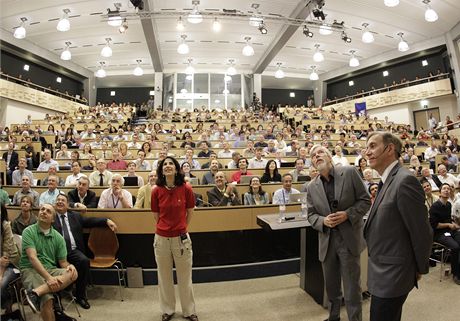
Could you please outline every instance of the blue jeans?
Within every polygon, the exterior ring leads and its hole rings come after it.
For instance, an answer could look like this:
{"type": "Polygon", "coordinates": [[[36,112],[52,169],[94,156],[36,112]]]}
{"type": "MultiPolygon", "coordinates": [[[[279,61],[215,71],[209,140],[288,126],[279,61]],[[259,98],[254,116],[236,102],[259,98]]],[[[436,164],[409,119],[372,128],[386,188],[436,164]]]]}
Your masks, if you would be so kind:
{"type": "Polygon", "coordinates": [[[1,295],[2,309],[4,306],[4,304],[10,301],[10,291],[8,291],[8,285],[19,276],[19,272],[18,274],[16,274],[13,269],[14,267],[11,263],[6,269],[3,275],[3,277],[1,281],[1,295]]]}

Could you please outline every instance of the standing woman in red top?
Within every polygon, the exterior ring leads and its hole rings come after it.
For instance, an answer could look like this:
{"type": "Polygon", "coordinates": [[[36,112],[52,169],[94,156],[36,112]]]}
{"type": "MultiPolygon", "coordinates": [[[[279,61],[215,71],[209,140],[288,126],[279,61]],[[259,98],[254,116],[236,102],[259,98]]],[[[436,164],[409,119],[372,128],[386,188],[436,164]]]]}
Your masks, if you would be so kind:
{"type": "Polygon", "coordinates": [[[173,261],[176,268],[177,280],[183,317],[192,321],[198,321],[195,309],[195,304],[192,283],[192,246],[189,234],[187,232],[187,227],[191,220],[195,203],[195,198],[191,186],[185,183],[184,176],[181,172],[179,162],[174,157],[167,157],[160,161],[157,170],[157,187],[152,191],[151,200],[151,207],[156,223],[156,230],[154,242],[154,250],[158,272],[160,307],[163,314],[161,320],[166,321],[171,320],[175,312],[175,296],[173,276],[173,261]]]}

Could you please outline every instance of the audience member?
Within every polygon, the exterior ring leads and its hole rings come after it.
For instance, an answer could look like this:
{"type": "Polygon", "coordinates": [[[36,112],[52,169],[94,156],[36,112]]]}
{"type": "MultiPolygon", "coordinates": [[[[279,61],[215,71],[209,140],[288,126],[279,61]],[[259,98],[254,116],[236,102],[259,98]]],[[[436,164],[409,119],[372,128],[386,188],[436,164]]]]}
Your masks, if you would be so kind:
{"type": "Polygon", "coordinates": [[[37,207],[38,209],[39,204],[39,200],[40,196],[38,192],[34,191],[31,187],[31,182],[29,177],[25,175],[22,178],[21,187],[22,188],[17,191],[16,191],[13,197],[13,200],[12,205],[14,205],[19,206],[22,198],[24,196],[29,196],[32,200],[33,207],[37,207]]]}
{"type": "Polygon", "coordinates": [[[210,163],[209,172],[207,172],[203,175],[201,183],[202,185],[206,185],[215,184],[215,180],[214,178],[219,169],[219,163],[216,158],[210,161],[210,163]]]}
{"type": "Polygon", "coordinates": [[[89,179],[85,176],[83,176],[78,179],[77,183],[76,188],[71,190],[68,192],[69,204],[70,207],[82,210],[86,210],[88,208],[97,208],[98,200],[95,192],[89,189],[90,183],[89,179]]]}
{"type": "Polygon", "coordinates": [[[288,204],[290,201],[290,194],[296,194],[300,193],[297,189],[293,188],[292,189],[292,185],[293,179],[292,174],[288,173],[287,173],[282,176],[282,181],[283,187],[275,191],[273,195],[273,199],[272,203],[275,204],[288,204]]]}
{"type": "Polygon", "coordinates": [[[157,177],[156,171],[151,171],[148,176],[148,182],[138,190],[138,191],[134,208],[139,209],[150,209],[151,207],[151,195],[152,190],[156,187],[156,183],[157,177]]]}
{"type": "MultiPolygon", "coordinates": [[[[18,205],[20,206],[20,212],[18,216],[14,220],[12,223],[12,230],[14,234],[22,235],[23,230],[30,225],[35,224],[37,221],[35,214],[33,214],[32,209],[34,205],[33,199],[29,195],[25,195],[21,197],[18,205]]],[[[38,201],[37,204],[38,206],[38,201]]]]}
{"type": "Polygon", "coordinates": [[[422,178],[426,179],[431,185],[433,191],[439,191],[439,189],[442,183],[436,175],[430,173],[430,169],[425,167],[426,168],[422,168],[421,172],[422,178]]]}
{"type": "Polygon", "coordinates": [[[98,186],[107,186],[110,184],[112,177],[113,173],[107,170],[106,171],[107,166],[106,162],[102,159],[98,159],[96,164],[97,168],[97,170],[91,173],[89,177],[90,185],[91,187],[98,186]]]}
{"type": "Polygon", "coordinates": [[[226,184],[226,180],[225,176],[223,172],[220,171],[215,174],[214,178],[215,182],[215,187],[207,191],[208,201],[212,206],[218,206],[241,205],[241,200],[239,196],[238,192],[233,183],[226,184]]]}
{"type": "Polygon", "coordinates": [[[57,171],[59,170],[59,166],[58,162],[51,158],[52,155],[51,150],[47,149],[46,148],[43,152],[43,156],[44,160],[41,162],[37,168],[37,171],[48,171],[50,166],[55,166],[57,171]]]}
{"type": "Polygon", "coordinates": [[[255,151],[255,156],[251,159],[249,160],[249,164],[248,168],[253,169],[262,169],[266,167],[267,161],[266,159],[262,157],[263,153],[263,148],[261,147],[257,147],[255,151]]]}
{"type": "Polygon", "coordinates": [[[114,174],[111,178],[111,186],[107,189],[102,192],[98,204],[98,208],[133,208],[133,203],[132,194],[128,191],[123,188],[124,182],[124,178],[119,174],[114,174]]]}
{"type": "Polygon", "coordinates": [[[31,183],[33,184],[34,178],[33,179],[33,174],[30,170],[26,169],[26,166],[27,162],[25,158],[21,157],[19,160],[18,165],[18,169],[14,170],[12,174],[12,185],[18,186],[21,185],[23,175],[24,176],[28,176],[31,183]]]}
{"type": "Polygon", "coordinates": [[[56,200],[56,198],[60,192],[60,191],[57,187],[57,177],[55,176],[50,176],[49,175],[47,184],[48,188],[49,189],[45,191],[40,194],[39,201],[39,206],[41,206],[44,204],[49,204],[54,205],[56,200]]]}
{"type": "Polygon", "coordinates": [[[119,170],[126,170],[127,168],[127,162],[123,159],[120,158],[120,153],[118,149],[116,148],[115,147],[112,151],[112,160],[107,163],[107,169],[112,170],[110,171],[119,170]]]}
{"type": "Polygon", "coordinates": [[[422,187],[424,191],[425,195],[425,204],[427,208],[427,211],[429,211],[431,207],[439,198],[438,196],[432,193],[432,187],[429,181],[424,178],[422,178],[421,181],[422,187]]]}
{"type": "Polygon", "coordinates": [[[244,158],[240,158],[238,162],[238,171],[234,172],[231,177],[231,181],[233,182],[240,183],[241,177],[242,176],[251,175],[253,174],[249,171],[248,170],[248,163],[247,159],[243,157],[244,158]]]}
{"type": "Polygon", "coordinates": [[[128,164],[128,173],[122,177],[125,177],[123,178],[130,177],[136,177],[137,179],[137,186],[140,187],[144,186],[144,181],[142,177],[136,174],[136,163],[133,161],[129,161],[128,164]]]}
{"type": "Polygon", "coordinates": [[[51,165],[48,169],[48,176],[41,180],[40,183],[41,186],[48,186],[48,179],[50,176],[54,176],[57,178],[58,182],[57,181],[58,186],[62,186],[61,187],[65,185],[65,180],[58,176],[57,175],[57,168],[55,165],[51,165]]]}
{"type": "Polygon", "coordinates": [[[264,173],[260,179],[260,183],[270,183],[281,182],[281,175],[279,174],[277,165],[275,161],[271,159],[267,162],[264,173]]]}
{"type": "Polygon", "coordinates": [[[244,194],[244,205],[260,205],[269,204],[269,196],[267,192],[263,191],[259,177],[254,176],[250,179],[249,186],[249,191],[244,194]]]}
{"type": "Polygon", "coordinates": [[[2,157],[3,159],[6,163],[6,167],[7,171],[6,170],[7,178],[6,176],[7,185],[12,185],[12,175],[13,173],[16,169],[18,165],[19,161],[19,157],[18,153],[14,150],[15,146],[14,142],[10,141],[8,144],[8,151],[4,152],[2,157]]]}

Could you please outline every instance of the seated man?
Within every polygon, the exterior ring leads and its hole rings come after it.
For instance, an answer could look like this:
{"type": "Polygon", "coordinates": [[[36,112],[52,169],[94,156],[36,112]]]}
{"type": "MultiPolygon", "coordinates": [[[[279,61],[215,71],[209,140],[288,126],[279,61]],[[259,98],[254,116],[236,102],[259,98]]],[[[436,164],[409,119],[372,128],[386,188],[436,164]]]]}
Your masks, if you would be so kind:
{"type": "Polygon", "coordinates": [[[39,200],[40,196],[38,192],[34,191],[31,187],[31,183],[30,179],[27,175],[23,175],[22,180],[21,189],[15,192],[13,199],[12,205],[20,206],[20,204],[22,197],[28,195],[26,196],[32,197],[31,198],[33,202],[33,207],[38,207],[39,205],[39,200]]]}
{"type": "Polygon", "coordinates": [[[87,177],[86,176],[86,175],[81,173],[81,165],[79,161],[73,161],[71,166],[72,172],[72,174],[68,176],[67,177],[65,181],[65,186],[68,187],[73,187],[77,185],[79,179],[83,176],[87,177]]]}
{"type": "MultiPolygon", "coordinates": [[[[217,154],[213,151],[211,151],[209,157],[209,161],[205,163],[201,166],[201,169],[206,169],[210,168],[210,163],[211,165],[212,160],[217,160],[217,154]]],[[[223,168],[222,164],[218,163],[219,170],[223,168]]]]}
{"type": "Polygon", "coordinates": [[[442,184],[437,175],[433,174],[431,174],[430,169],[426,167],[423,167],[421,171],[422,177],[428,181],[432,187],[432,191],[439,191],[439,189],[442,184]]]}
{"type": "Polygon", "coordinates": [[[91,308],[86,297],[86,286],[90,267],[89,265],[90,261],[85,254],[85,245],[83,235],[83,228],[108,226],[112,231],[116,231],[117,225],[109,219],[98,217],[84,217],[75,212],[68,212],[68,197],[64,194],[59,194],[56,200],[56,219],[53,224],[53,228],[63,235],[65,241],[65,245],[67,249],[67,260],[74,265],[79,274],[76,283],[76,302],[85,309],[91,308]]]}
{"type": "Polygon", "coordinates": [[[209,143],[206,141],[202,141],[197,145],[199,146],[201,150],[198,154],[198,157],[202,158],[205,157],[209,157],[211,152],[209,143]]]}
{"type": "Polygon", "coordinates": [[[91,187],[96,186],[107,186],[110,184],[113,173],[107,170],[106,171],[107,165],[104,159],[98,159],[96,164],[97,170],[91,173],[89,177],[90,185],[91,187]]]}
{"type": "Polygon", "coordinates": [[[185,154],[184,156],[184,160],[182,160],[178,163],[181,165],[186,162],[188,162],[189,163],[192,170],[202,169],[201,168],[201,166],[199,162],[193,158],[194,156],[194,152],[192,148],[186,148],[185,154]]]}
{"type": "Polygon", "coordinates": [[[306,176],[307,174],[307,173],[304,169],[305,166],[304,163],[303,159],[299,158],[297,158],[295,164],[295,169],[291,170],[289,173],[291,174],[293,181],[293,182],[297,182],[299,176],[306,176]]]}
{"type": "Polygon", "coordinates": [[[86,210],[86,208],[97,208],[98,202],[97,197],[95,192],[89,190],[89,179],[85,176],[83,176],[78,180],[76,188],[68,192],[69,204],[71,208],[75,208],[83,210],[86,210]]]}
{"type": "Polygon", "coordinates": [[[232,159],[227,165],[227,169],[238,169],[238,164],[239,160],[241,157],[240,153],[235,151],[235,152],[232,153],[232,159]]]}
{"type": "Polygon", "coordinates": [[[292,194],[296,194],[301,193],[296,189],[292,188],[292,184],[293,180],[292,175],[289,173],[282,175],[282,182],[283,186],[282,188],[275,191],[273,195],[273,204],[287,204],[291,201],[289,195],[292,194]]]}
{"type": "Polygon", "coordinates": [[[48,186],[48,178],[51,176],[55,176],[58,180],[57,184],[62,187],[63,186],[65,185],[65,182],[61,177],[57,176],[57,168],[55,165],[51,165],[48,169],[48,176],[41,180],[40,185],[43,186],[48,186]]]}
{"type": "Polygon", "coordinates": [[[107,168],[110,170],[126,170],[127,168],[127,162],[124,160],[120,158],[120,153],[118,149],[116,148],[115,147],[112,151],[112,160],[107,163],[107,168]]]}
{"type": "Polygon", "coordinates": [[[203,175],[201,183],[202,185],[215,184],[215,180],[214,178],[219,169],[219,163],[216,158],[215,160],[211,160],[210,165],[211,163],[210,168],[209,172],[208,172],[203,175]]]}
{"type": "Polygon", "coordinates": [[[25,158],[21,157],[18,164],[18,169],[14,170],[12,174],[12,185],[18,186],[21,185],[22,179],[24,175],[28,176],[31,183],[32,184],[33,184],[33,179],[34,181],[33,174],[30,170],[26,169],[27,163],[25,158]]]}
{"type": "Polygon", "coordinates": [[[238,168],[239,170],[233,173],[231,177],[231,181],[234,182],[240,183],[241,177],[241,176],[252,175],[252,173],[251,172],[247,170],[248,166],[248,161],[247,159],[243,157],[244,158],[240,158],[238,162],[238,168]]]}
{"type": "Polygon", "coordinates": [[[264,169],[267,163],[267,160],[262,157],[263,153],[263,148],[261,147],[257,147],[255,151],[255,157],[249,160],[249,166],[247,166],[251,169],[264,169]]]}
{"type": "Polygon", "coordinates": [[[113,174],[111,181],[111,187],[103,191],[99,199],[98,208],[132,208],[133,206],[131,193],[129,191],[122,189],[124,182],[124,178],[119,174],[113,174]]]}
{"type": "Polygon", "coordinates": [[[142,177],[136,174],[136,163],[133,161],[129,161],[128,164],[128,173],[122,177],[125,177],[123,178],[129,177],[133,177],[137,178],[137,186],[141,187],[144,186],[144,181],[142,177]]]}
{"type": "Polygon", "coordinates": [[[225,176],[223,172],[217,172],[214,177],[216,186],[211,189],[212,190],[207,191],[208,201],[212,206],[216,206],[241,205],[241,199],[236,189],[232,183],[226,185],[226,180],[225,176]]]}
{"type": "Polygon", "coordinates": [[[77,279],[78,274],[74,266],[66,261],[67,253],[64,238],[51,226],[55,219],[55,211],[52,205],[48,204],[44,204],[40,208],[38,215],[38,222],[26,228],[22,234],[22,254],[19,265],[21,272],[23,285],[26,290],[26,298],[30,307],[34,313],[40,312],[42,319],[46,321],[51,320],[55,320],[53,309],[53,296],[49,293],[56,293],[67,287],[77,279]]]}
{"type": "Polygon", "coordinates": [[[148,176],[148,180],[147,184],[139,188],[134,208],[139,209],[150,209],[151,207],[151,194],[152,190],[156,187],[156,180],[157,178],[156,171],[151,171],[148,176]]]}
{"type": "Polygon", "coordinates": [[[40,194],[39,202],[39,206],[43,205],[44,204],[50,204],[54,205],[56,200],[56,198],[60,192],[60,191],[57,187],[57,177],[55,176],[49,176],[48,179],[48,190],[47,190],[40,194]]]}
{"type": "Polygon", "coordinates": [[[145,151],[141,150],[139,150],[138,153],[138,159],[135,160],[135,162],[137,169],[142,171],[147,170],[151,170],[151,165],[146,159],[145,161],[146,154],[145,156],[145,151]]]}
{"type": "Polygon", "coordinates": [[[43,153],[43,157],[44,159],[39,165],[37,168],[37,171],[48,171],[50,166],[54,165],[55,166],[57,171],[59,170],[59,166],[58,162],[51,158],[51,150],[47,149],[45,149],[43,153]]]}
{"type": "Polygon", "coordinates": [[[15,148],[15,143],[11,140],[8,144],[8,151],[4,152],[2,157],[6,164],[7,172],[6,170],[7,180],[7,184],[10,185],[12,184],[12,174],[16,169],[18,165],[19,160],[19,156],[17,152],[13,149],[15,148]]]}
{"type": "Polygon", "coordinates": [[[222,150],[219,151],[217,155],[218,155],[219,158],[231,158],[234,151],[230,149],[230,145],[228,141],[224,141],[222,150]]]}

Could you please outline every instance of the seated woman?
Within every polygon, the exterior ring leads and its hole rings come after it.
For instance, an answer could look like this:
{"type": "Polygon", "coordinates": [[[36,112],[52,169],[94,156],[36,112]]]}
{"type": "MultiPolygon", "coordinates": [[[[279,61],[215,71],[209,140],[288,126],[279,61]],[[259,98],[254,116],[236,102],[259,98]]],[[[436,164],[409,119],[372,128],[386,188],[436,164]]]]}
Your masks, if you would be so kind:
{"type": "Polygon", "coordinates": [[[433,240],[445,246],[451,250],[451,268],[454,282],[460,286],[460,258],[459,254],[460,250],[460,226],[452,221],[452,206],[449,200],[451,192],[451,188],[449,184],[445,183],[441,185],[440,193],[438,201],[434,202],[429,211],[429,219],[434,232],[433,240]]]}
{"type": "MultiPolygon", "coordinates": [[[[137,186],[141,187],[144,186],[144,181],[142,177],[138,175],[137,175],[135,171],[137,167],[135,162],[134,161],[130,161],[127,168],[128,172],[127,175],[123,176],[123,177],[125,180],[125,186],[127,182],[126,178],[131,177],[136,177],[137,179],[137,186]]],[[[129,186],[134,186],[132,185],[131,185],[129,186]]]]}
{"type": "Polygon", "coordinates": [[[14,234],[22,235],[23,230],[30,225],[35,224],[37,220],[36,216],[32,212],[33,202],[32,198],[28,195],[24,195],[20,200],[20,204],[21,210],[19,214],[14,220],[11,227],[14,234]]]}
{"type": "Polygon", "coordinates": [[[181,167],[181,171],[185,178],[195,178],[196,176],[191,173],[191,167],[189,163],[185,161],[185,162],[182,163],[180,169],[181,167]]]}
{"type": "Polygon", "coordinates": [[[269,202],[269,197],[267,192],[263,191],[260,181],[261,180],[257,177],[252,177],[249,184],[249,191],[244,194],[244,204],[247,205],[259,205],[268,204],[269,202]]]}
{"type": "Polygon", "coordinates": [[[278,171],[278,167],[276,161],[274,160],[269,160],[266,165],[264,173],[260,180],[261,183],[268,183],[281,182],[281,176],[278,171]]]}
{"type": "Polygon", "coordinates": [[[89,159],[89,155],[93,155],[91,145],[89,143],[85,143],[83,149],[83,150],[80,154],[80,158],[83,159],[89,159]]]}
{"type": "Polygon", "coordinates": [[[11,304],[10,295],[8,288],[9,283],[14,280],[20,275],[13,270],[18,267],[20,257],[18,249],[14,242],[13,235],[10,223],[8,219],[7,209],[3,203],[1,206],[1,248],[0,267],[1,301],[1,305],[2,309],[5,308],[7,313],[11,313],[11,304]]]}
{"type": "Polygon", "coordinates": [[[151,146],[150,142],[147,141],[143,143],[142,146],[141,150],[144,151],[145,155],[145,158],[151,159],[149,158],[154,158],[154,156],[152,152],[151,151],[151,146]]]}

